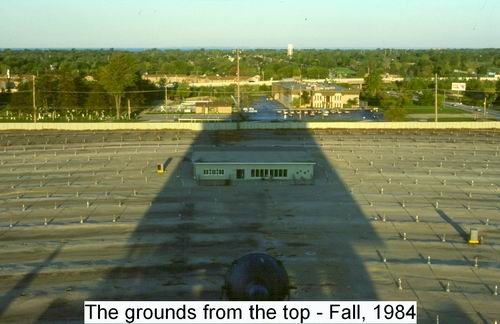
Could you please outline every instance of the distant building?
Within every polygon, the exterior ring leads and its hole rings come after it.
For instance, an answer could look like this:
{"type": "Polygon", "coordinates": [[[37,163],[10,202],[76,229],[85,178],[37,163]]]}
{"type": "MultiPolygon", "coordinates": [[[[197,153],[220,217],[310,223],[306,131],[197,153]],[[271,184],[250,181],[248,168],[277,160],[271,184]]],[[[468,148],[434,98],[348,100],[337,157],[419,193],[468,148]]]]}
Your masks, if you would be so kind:
{"type": "Polygon", "coordinates": [[[338,110],[347,108],[354,109],[359,108],[359,102],[360,89],[356,88],[348,88],[333,84],[319,83],[305,83],[292,80],[294,81],[273,82],[272,89],[273,98],[278,101],[286,107],[292,109],[334,109],[338,110]]]}
{"type": "MultiPolygon", "coordinates": [[[[217,76],[219,75],[212,76],[202,75],[198,76],[190,75],[174,75],[152,74],[143,74],[141,79],[147,80],[157,85],[163,80],[167,83],[186,83],[193,86],[211,86],[209,85],[218,86],[226,86],[236,84],[237,80],[235,76],[217,76]]],[[[259,75],[256,75],[251,77],[245,76],[240,76],[240,83],[244,84],[251,83],[259,82],[261,78],[259,75]]]]}
{"type": "Polygon", "coordinates": [[[0,92],[7,92],[5,91],[15,92],[17,91],[16,86],[17,85],[13,83],[15,82],[10,81],[10,79],[4,78],[0,78],[0,92]]]}
{"type": "Polygon", "coordinates": [[[293,55],[293,44],[288,44],[287,53],[288,57],[292,57],[293,55]]]}
{"type": "Polygon", "coordinates": [[[7,72],[5,76],[0,76],[0,92],[7,92],[5,91],[13,92],[17,92],[19,84],[23,83],[24,82],[31,82],[32,78],[32,75],[14,75],[10,73],[10,70],[7,70],[7,72]]]}
{"type": "Polygon", "coordinates": [[[230,105],[218,103],[216,98],[208,97],[194,97],[185,99],[178,107],[178,111],[201,114],[231,114],[233,109],[234,108],[230,105]]]}
{"type": "Polygon", "coordinates": [[[311,88],[306,85],[308,84],[298,82],[294,80],[287,80],[285,81],[273,82],[272,87],[272,93],[273,99],[279,102],[284,106],[289,108],[293,108],[293,104],[299,102],[299,106],[309,107],[310,105],[306,102],[301,102],[301,96],[305,93],[310,92],[311,88]]]}
{"type": "Polygon", "coordinates": [[[335,85],[328,85],[330,86],[320,87],[313,89],[313,93],[311,102],[313,108],[317,108],[336,109],[338,110],[346,108],[359,108],[359,97],[360,91],[357,89],[350,89],[335,85]]]}
{"type": "Polygon", "coordinates": [[[193,158],[192,156],[194,178],[200,183],[224,184],[236,180],[292,180],[302,182],[311,182],[314,178],[314,168],[316,163],[309,158],[304,152],[259,152],[241,151],[237,152],[217,151],[193,152],[193,158]]]}

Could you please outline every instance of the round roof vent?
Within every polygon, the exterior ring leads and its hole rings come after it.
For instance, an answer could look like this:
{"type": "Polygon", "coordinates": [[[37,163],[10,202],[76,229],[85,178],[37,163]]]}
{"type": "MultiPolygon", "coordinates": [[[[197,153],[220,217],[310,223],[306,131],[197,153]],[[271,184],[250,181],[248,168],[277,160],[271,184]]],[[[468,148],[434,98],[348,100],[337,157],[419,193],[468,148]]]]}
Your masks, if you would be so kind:
{"type": "Polygon", "coordinates": [[[229,300],[238,301],[282,301],[289,296],[289,280],[287,272],[282,263],[278,260],[264,253],[250,253],[234,261],[228,270],[225,277],[225,291],[229,300]]]}

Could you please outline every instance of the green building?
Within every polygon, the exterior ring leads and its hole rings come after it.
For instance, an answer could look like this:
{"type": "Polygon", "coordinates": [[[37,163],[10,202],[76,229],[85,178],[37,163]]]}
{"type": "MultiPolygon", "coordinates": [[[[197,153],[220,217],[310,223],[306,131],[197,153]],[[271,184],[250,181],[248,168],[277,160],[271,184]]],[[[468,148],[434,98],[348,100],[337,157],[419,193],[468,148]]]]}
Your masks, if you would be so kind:
{"type": "Polygon", "coordinates": [[[305,182],[311,182],[314,178],[314,168],[316,163],[307,158],[307,155],[301,152],[292,152],[282,151],[278,152],[260,151],[253,152],[243,151],[204,151],[194,153],[192,158],[194,171],[193,170],[195,180],[202,182],[219,182],[253,180],[291,180],[305,182]]]}

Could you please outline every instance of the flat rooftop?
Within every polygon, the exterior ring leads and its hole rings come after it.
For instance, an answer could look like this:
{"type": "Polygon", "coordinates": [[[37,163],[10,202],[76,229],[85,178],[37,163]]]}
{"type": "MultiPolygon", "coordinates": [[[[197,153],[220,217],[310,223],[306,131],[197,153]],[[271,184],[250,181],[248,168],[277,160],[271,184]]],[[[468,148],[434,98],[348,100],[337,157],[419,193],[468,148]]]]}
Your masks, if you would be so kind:
{"type": "Polygon", "coordinates": [[[281,260],[289,273],[292,286],[291,300],[409,300],[418,302],[418,323],[434,324],[438,315],[441,323],[492,323],[500,319],[499,296],[494,296],[494,287],[500,283],[500,132],[496,130],[382,130],[240,131],[237,136],[221,136],[216,132],[161,131],[72,131],[0,132],[0,247],[0,323],[81,323],[83,300],[219,300],[224,275],[233,260],[250,252],[265,252],[281,260]],[[302,185],[289,182],[244,181],[228,186],[209,187],[199,186],[193,176],[192,152],[204,152],[213,148],[216,160],[226,161],[245,156],[257,161],[268,152],[283,161],[304,160],[316,162],[314,185],[302,185]],[[468,245],[465,237],[471,228],[478,228],[484,244],[468,245]],[[156,174],[156,164],[172,158],[165,174],[156,174]]]}
{"type": "Polygon", "coordinates": [[[294,151],[261,151],[263,150],[252,151],[250,147],[247,151],[196,151],[193,153],[192,160],[194,164],[209,163],[234,164],[257,164],[261,163],[284,164],[315,164],[315,162],[312,158],[311,155],[304,152],[294,151]]]}
{"type": "Polygon", "coordinates": [[[350,88],[346,88],[346,87],[331,83],[306,83],[295,81],[280,81],[272,84],[282,88],[290,90],[314,90],[319,92],[324,91],[342,91],[353,90],[350,88]]]}

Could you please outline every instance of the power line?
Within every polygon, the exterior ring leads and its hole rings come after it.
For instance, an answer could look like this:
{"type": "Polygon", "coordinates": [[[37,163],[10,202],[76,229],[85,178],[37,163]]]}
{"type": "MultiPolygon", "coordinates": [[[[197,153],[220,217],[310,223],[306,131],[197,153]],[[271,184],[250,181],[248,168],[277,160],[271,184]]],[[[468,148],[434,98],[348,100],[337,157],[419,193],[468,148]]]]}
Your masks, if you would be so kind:
{"type": "MultiPolygon", "coordinates": [[[[204,93],[211,94],[235,94],[236,91],[221,91],[216,89],[220,87],[198,87],[194,86],[189,90],[172,90],[176,94],[204,93]]],[[[76,91],[54,90],[37,90],[37,93],[56,93],[79,94],[114,94],[114,92],[98,91],[76,91]]],[[[164,93],[164,89],[159,89],[157,90],[130,90],[121,92],[122,94],[147,93],[164,93]]],[[[385,90],[380,90],[384,92],[388,91],[401,92],[435,91],[435,88],[422,88],[420,89],[407,89],[385,90]]],[[[272,90],[268,90],[248,91],[240,90],[240,94],[261,94],[272,93],[272,90]]],[[[468,92],[469,93],[500,93],[500,91],[476,90],[461,90],[460,93],[468,92]]],[[[18,90],[20,91],[10,92],[10,94],[23,93],[32,93],[34,90],[18,90]]],[[[437,90],[449,93],[455,92],[455,90],[439,88],[437,90]]],[[[220,86],[225,87],[233,86],[234,84],[226,86],[220,86]]],[[[252,87],[257,85],[247,85],[252,87]]]]}
{"type": "MultiPolygon", "coordinates": [[[[176,90],[174,94],[183,93],[197,93],[218,94],[235,94],[235,91],[221,91],[209,89],[203,90],[194,89],[192,90],[176,90]]],[[[37,93],[57,93],[80,94],[110,94],[110,95],[114,94],[113,92],[91,91],[59,91],[55,90],[51,91],[47,90],[38,90],[37,93]]],[[[138,90],[136,91],[126,91],[122,92],[123,94],[136,93],[164,93],[164,90],[138,90]]],[[[240,93],[244,94],[265,93],[271,93],[271,90],[260,90],[258,91],[240,91],[240,93]]],[[[22,93],[32,93],[32,90],[23,90],[21,91],[11,92],[11,94],[22,93]]]]}
{"type": "Polygon", "coordinates": [[[73,91],[53,90],[42,90],[38,92],[45,93],[60,93],[81,94],[89,93],[108,94],[112,94],[121,93],[125,94],[130,93],[147,93],[164,92],[164,90],[136,90],[119,92],[115,92],[97,91],[73,91]]]}

